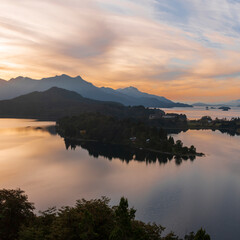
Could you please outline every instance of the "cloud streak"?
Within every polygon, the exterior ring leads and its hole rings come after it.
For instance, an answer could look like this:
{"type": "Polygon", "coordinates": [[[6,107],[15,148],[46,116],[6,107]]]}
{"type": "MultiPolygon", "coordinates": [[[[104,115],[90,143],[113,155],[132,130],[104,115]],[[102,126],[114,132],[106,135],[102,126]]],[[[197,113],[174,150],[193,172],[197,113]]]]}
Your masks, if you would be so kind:
{"type": "Polygon", "coordinates": [[[240,82],[240,63],[239,59],[240,49],[239,37],[240,33],[240,18],[238,13],[240,9],[240,2],[231,0],[171,0],[124,0],[120,1],[100,0],[68,0],[45,0],[41,1],[33,0],[0,0],[1,11],[0,16],[0,78],[9,78],[21,75],[38,78],[64,73],[75,75],[81,74],[84,78],[99,86],[124,87],[130,85],[134,85],[142,90],[161,95],[177,100],[185,101],[204,100],[218,101],[239,98],[240,82]]]}

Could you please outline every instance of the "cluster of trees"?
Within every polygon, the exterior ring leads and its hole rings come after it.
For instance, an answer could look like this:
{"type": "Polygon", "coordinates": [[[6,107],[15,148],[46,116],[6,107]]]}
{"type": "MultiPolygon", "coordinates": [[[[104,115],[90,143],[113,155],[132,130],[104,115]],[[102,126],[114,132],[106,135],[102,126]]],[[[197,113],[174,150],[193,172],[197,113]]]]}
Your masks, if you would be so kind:
{"type": "Polygon", "coordinates": [[[164,129],[187,129],[188,125],[188,123],[187,116],[184,114],[177,114],[171,113],[165,114],[164,112],[163,116],[155,119],[149,119],[148,124],[148,125],[153,126],[160,127],[164,129]]]}
{"type": "Polygon", "coordinates": [[[233,118],[229,120],[225,118],[223,119],[217,119],[219,118],[213,119],[209,116],[203,116],[201,119],[197,120],[192,120],[188,122],[188,128],[193,129],[207,129],[218,130],[224,133],[228,133],[230,135],[240,135],[240,118],[233,118]]]}
{"type": "Polygon", "coordinates": [[[131,119],[119,119],[109,116],[98,114],[82,114],[82,115],[71,117],[66,117],[58,120],[56,124],[58,133],[65,138],[77,139],[86,140],[94,140],[99,142],[115,144],[119,144],[152,150],[162,152],[180,155],[192,155],[197,154],[194,146],[189,147],[184,147],[181,141],[179,140],[175,142],[171,135],[169,138],[165,130],[156,127],[152,127],[148,125],[143,122],[131,119]]]}
{"type": "Polygon", "coordinates": [[[217,119],[219,118],[213,119],[209,116],[203,116],[201,119],[197,120],[193,120],[189,121],[190,126],[195,127],[209,127],[219,129],[230,128],[235,129],[240,128],[240,118],[233,118],[229,120],[225,118],[223,119],[217,119]]]}
{"type": "MultiPolygon", "coordinates": [[[[129,208],[127,199],[121,198],[119,205],[111,207],[109,204],[109,199],[105,197],[98,199],[88,201],[83,199],[76,202],[75,207],[63,207],[59,209],[51,208],[37,215],[33,213],[34,205],[28,201],[28,198],[21,189],[13,190],[8,190],[4,189],[0,191],[0,240],[181,240],[172,232],[163,237],[162,235],[165,228],[154,223],[145,223],[135,219],[135,209],[129,208]]],[[[209,235],[201,228],[196,234],[192,233],[185,236],[184,240],[210,240],[209,235]]]]}

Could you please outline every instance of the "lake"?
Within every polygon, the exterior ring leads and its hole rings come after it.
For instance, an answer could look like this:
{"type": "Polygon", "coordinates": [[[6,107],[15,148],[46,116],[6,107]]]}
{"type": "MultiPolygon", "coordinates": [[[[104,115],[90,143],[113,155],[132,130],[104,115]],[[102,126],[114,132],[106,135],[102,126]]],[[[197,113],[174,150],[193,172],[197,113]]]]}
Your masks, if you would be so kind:
{"type": "Polygon", "coordinates": [[[91,157],[88,150],[80,147],[66,149],[64,140],[54,133],[52,129],[44,128],[54,124],[53,122],[44,122],[20,119],[0,119],[0,188],[21,188],[28,194],[30,201],[34,202],[37,210],[43,210],[51,206],[73,205],[77,199],[84,198],[88,199],[106,196],[111,198],[111,204],[117,204],[121,196],[129,198],[129,204],[137,209],[137,218],[147,222],[154,221],[164,226],[182,236],[191,231],[195,231],[203,226],[214,240],[223,240],[227,239],[239,240],[240,231],[240,137],[223,134],[218,131],[207,130],[203,131],[192,130],[172,136],[176,139],[181,139],[186,146],[195,145],[198,151],[206,153],[206,157],[198,157],[194,160],[186,160],[178,161],[174,159],[166,161],[138,161],[134,160],[124,161],[118,158],[111,158],[91,152],[91,157]]]}
{"type": "Polygon", "coordinates": [[[186,114],[188,118],[188,119],[192,120],[199,119],[203,116],[209,116],[213,119],[218,118],[220,119],[225,118],[230,119],[234,117],[240,117],[240,107],[230,107],[232,108],[228,111],[224,111],[220,109],[219,110],[217,106],[215,109],[211,109],[211,107],[209,107],[209,110],[206,110],[206,107],[196,106],[192,108],[168,108],[162,109],[167,113],[171,113],[186,114]]]}

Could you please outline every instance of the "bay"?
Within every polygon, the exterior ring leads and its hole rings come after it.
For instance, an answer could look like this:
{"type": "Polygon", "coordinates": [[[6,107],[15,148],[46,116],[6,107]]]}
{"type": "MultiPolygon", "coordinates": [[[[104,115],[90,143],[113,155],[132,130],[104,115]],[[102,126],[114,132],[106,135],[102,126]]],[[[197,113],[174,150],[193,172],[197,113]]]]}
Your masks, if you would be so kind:
{"type": "Polygon", "coordinates": [[[0,188],[14,189],[18,187],[26,191],[30,200],[35,203],[37,210],[43,210],[52,206],[74,205],[75,200],[83,198],[89,199],[107,196],[111,198],[111,204],[117,204],[121,196],[129,198],[129,204],[137,209],[137,218],[147,222],[154,221],[164,226],[182,236],[191,231],[195,231],[201,227],[205,228],[214,240],[233,239],[238,239],[240,232],[240,137],[223,134],[218,131],[204,130],[192,130],[173,135],[175,139],[181,139],[185,145],[189,146],[193,144],[200,151],[205,153],[206,157],[198,157],[194,160],[184,160],[180,162],[175,159],[163,162],[159,161],[151,162],[131,160],[126,162],[118,158],[107,158],[100,154],[96,157],[90,156],[88,150],[80,147],[66,150],[65,141],[45,126],[55,125],[53,122],[41,122],[32,120],[16,119],[0,119],[0,188]]]}
{"type": "Polygon", "coordinates": [[[174,108],[168,108],[162,109],[167,113],[171,113],[186,114],[188,118],[188,119],[193,120],[199,119],[204,116],[209,116],[213,119],[217,118],[221,119],[224,118],[228,119],[240,117],[240,107],[230,107],[232,108],[228,111],[224,111],[215,107],[215,109],[211,109],[211,107],[209,107],[209,110],[206,110],[206,107],[196,106],[192,107],[194,108],[178,108],[180,107],[174,108]]]}

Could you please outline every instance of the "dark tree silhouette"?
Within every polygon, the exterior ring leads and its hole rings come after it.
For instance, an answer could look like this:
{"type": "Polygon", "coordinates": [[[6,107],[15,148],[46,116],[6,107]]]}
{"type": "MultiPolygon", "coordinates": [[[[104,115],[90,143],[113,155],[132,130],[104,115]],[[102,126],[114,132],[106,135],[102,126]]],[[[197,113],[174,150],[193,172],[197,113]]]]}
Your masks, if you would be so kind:
{"type": "Polygon", "coordinates": [[[15,190],[11,190],[3,189],[4,190],[0,190],[0,239],[3,240],[14,240],[18,237],[18,233],[20,228],[22,224],[28,224],[29,222],[33,217],[33,212],[34,208],[33,204],[28,201],[28,199],[27,195],[25,195],[23,191],[19,189],[15,190]]]}

